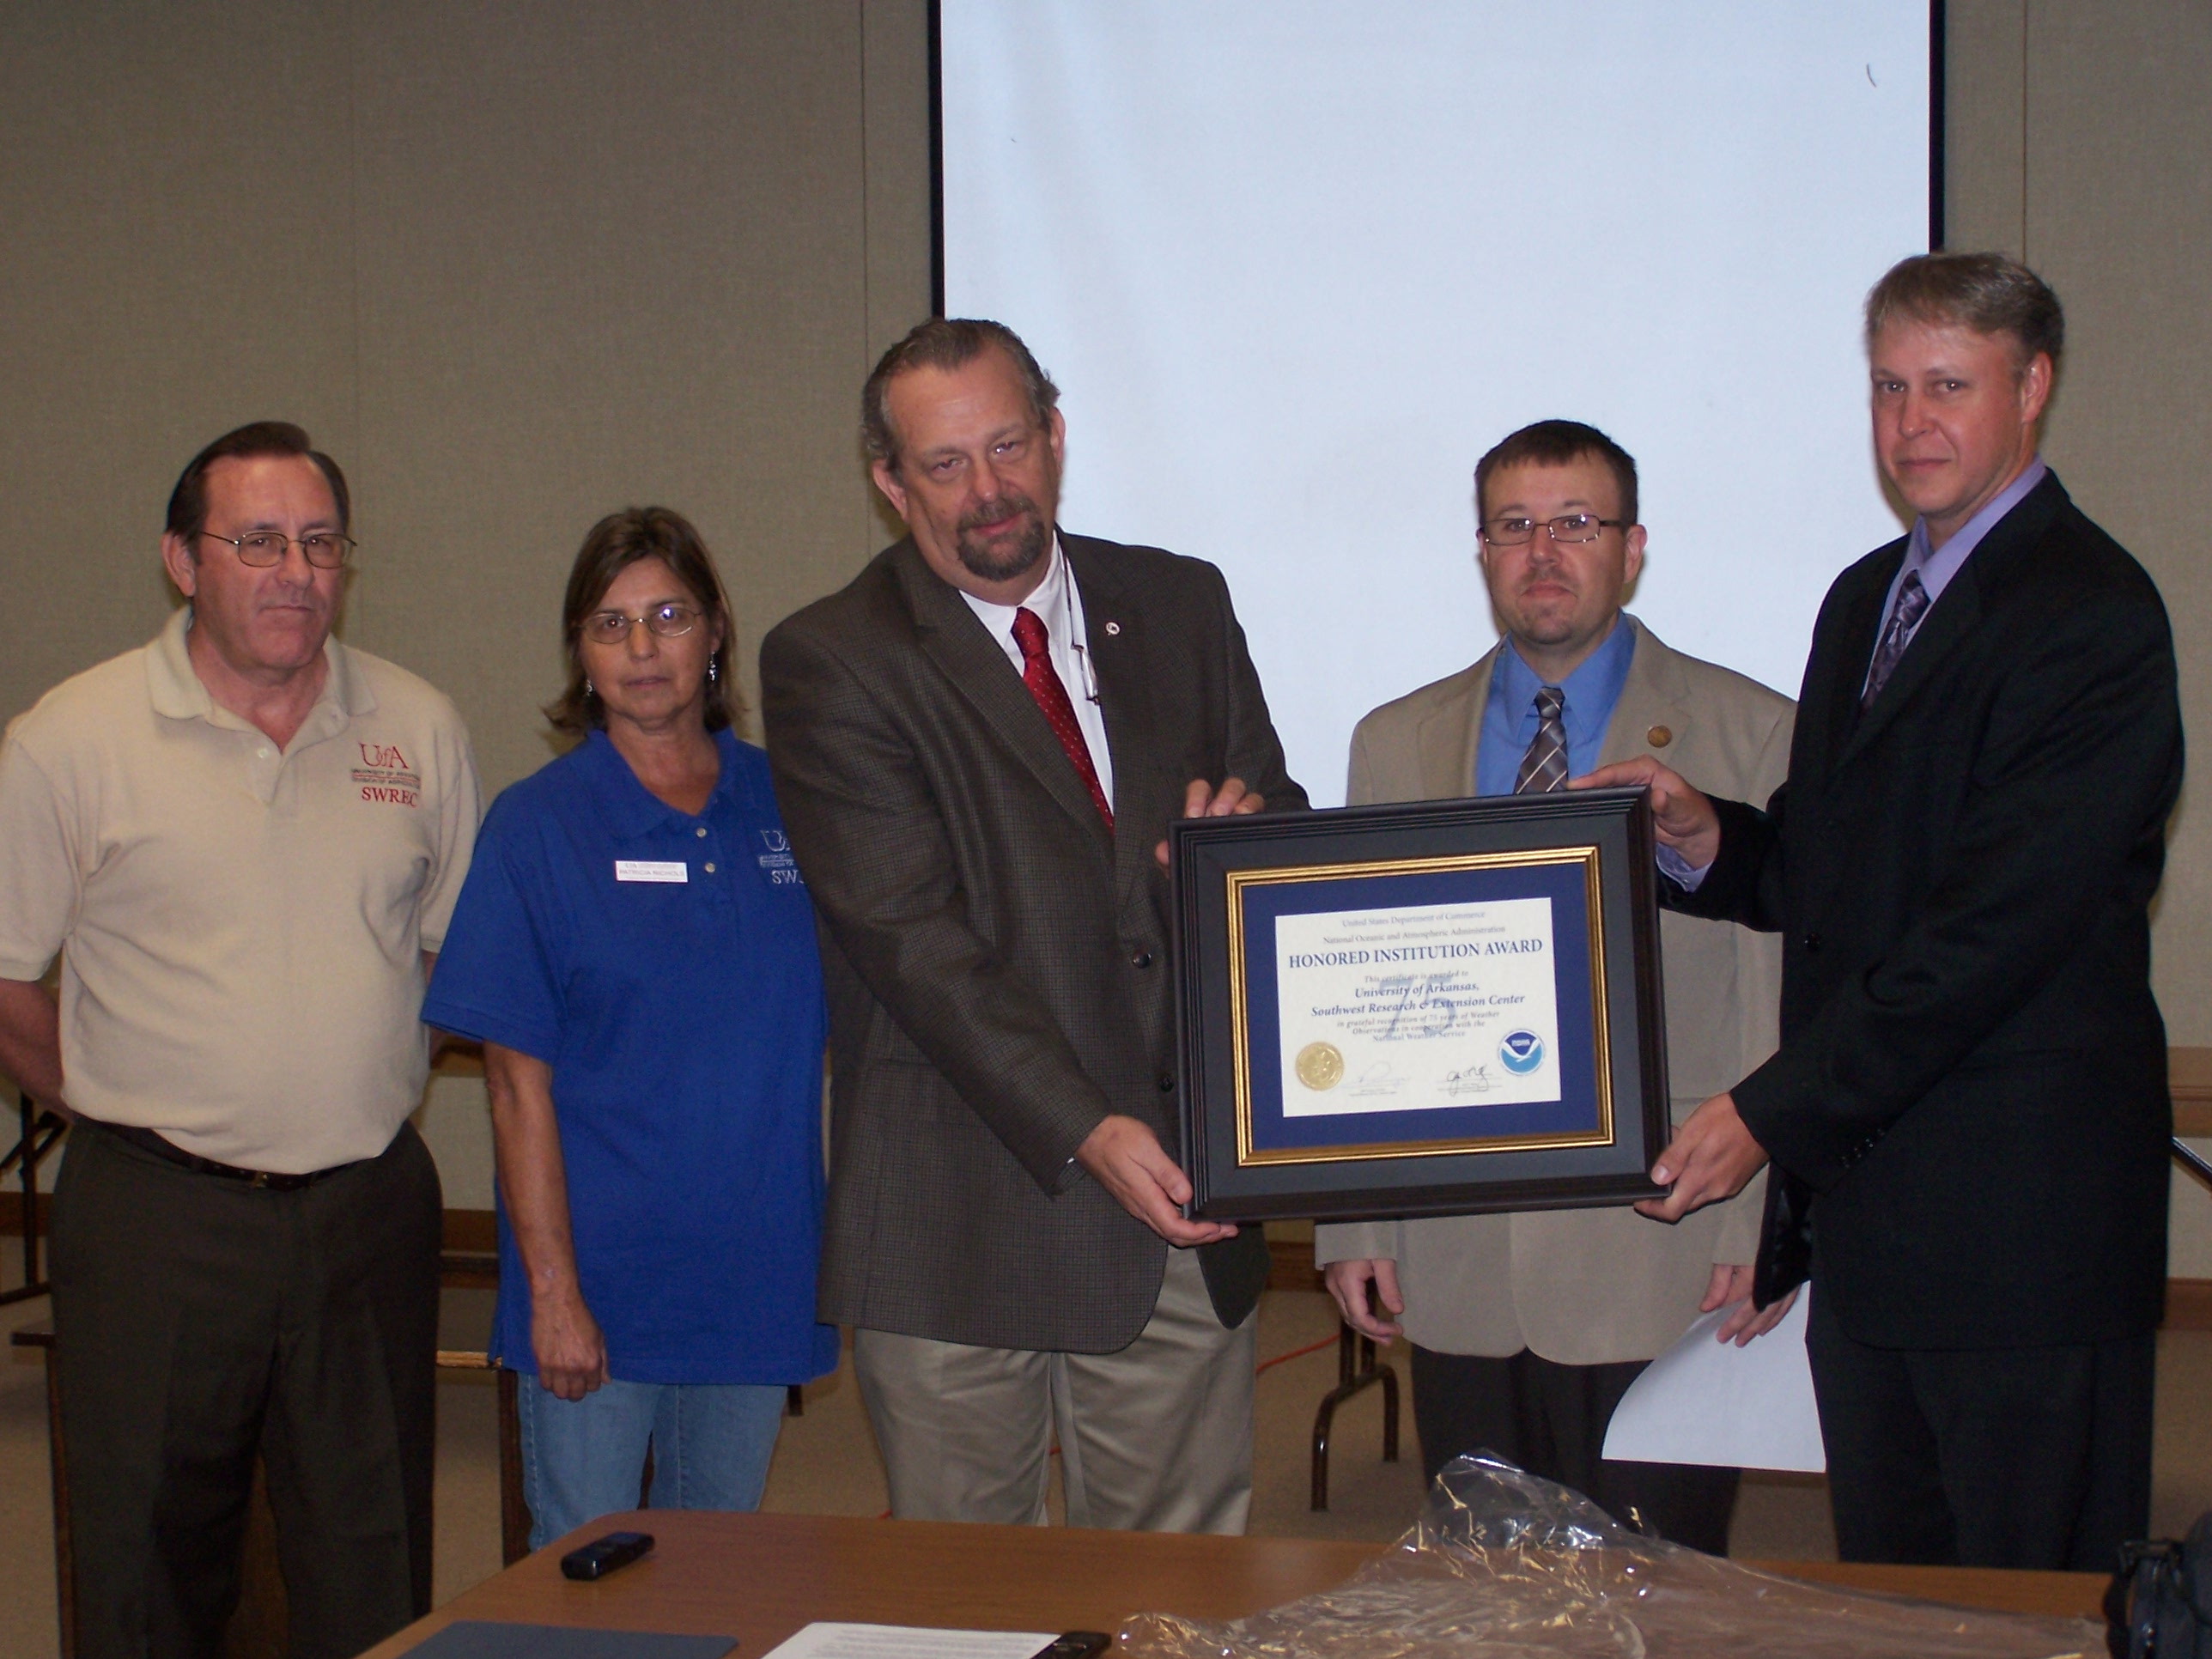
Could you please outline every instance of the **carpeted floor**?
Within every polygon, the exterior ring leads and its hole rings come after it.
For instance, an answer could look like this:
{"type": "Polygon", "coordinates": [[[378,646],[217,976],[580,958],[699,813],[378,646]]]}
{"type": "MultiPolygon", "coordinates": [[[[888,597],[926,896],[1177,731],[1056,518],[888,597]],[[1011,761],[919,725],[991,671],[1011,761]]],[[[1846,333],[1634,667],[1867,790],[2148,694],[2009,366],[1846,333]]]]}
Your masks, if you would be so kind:
{"type": "MultiPolygon", "coordinates": [[[[1262,1304],[1260,1352],[1267,1364],[1259,1380],[1253,1533],[1388,1540],[1410,1522],[1421,1497],[1409,1403],[1404,1413],[1401,1462],[1381,1462],[1381,1390],[1371,1388],[1340,1409],[1332,1438],[1330,1510],[1310,1510],[1310,1443],[1316,1405],[1336,1381],[1335,1318],[1327,1298],[1316,1293],[1271,1292],[1262,1304]]],[[[0,1351],[0,1659],[49,1659],[57,1652],[45,1388],[40,1354],[14,1348],[0,1351]]],[[[495,1391],[488,1376],[449,1373],[441,1390],[436,1597],[441,1601],[499,1569],[495,1391]]],[[[807,1389],[804,1415],[786,1420],[764,1504],[767,1509],[878,1516],[886,1507],[882,1476],[848,1365],[807,1389]]],[[[2212,1504],[2212,1333],[2169,1333],[2161,1341],[2154,1531],[2172,1535],[2212,1504]]],[[[1734,1518],[1732,1554],[1767,1559],[1833,1557],[1824,1484],[1815,1477],[1748,1476],[1734,1518]]],[[[444,1346],[481,1349],[489,1323],[490,1292],[453,1291],[446,1293],[444,1346]]],[[[0,1330],[44,1322],[49,1310],[42,1299],[0,1310],[0,1330]]],[[[18,1240],[0,1240],[0,1286],[20,1280],[18,1240]]]]}

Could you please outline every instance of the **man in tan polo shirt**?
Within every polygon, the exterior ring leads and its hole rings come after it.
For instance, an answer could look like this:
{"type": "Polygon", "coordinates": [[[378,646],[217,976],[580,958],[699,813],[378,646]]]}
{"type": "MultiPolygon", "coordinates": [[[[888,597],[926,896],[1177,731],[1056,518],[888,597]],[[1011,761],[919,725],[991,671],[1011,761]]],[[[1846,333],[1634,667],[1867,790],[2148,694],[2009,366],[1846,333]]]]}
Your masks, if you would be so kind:
{"type": "Polygon", "coordinates": [[[350,545],[344,477],[296,426],[262,422],[217,439],[185,468],[169,501],[162,564],[187,603],[151,643],[67,680],[10,726],[0,752],[0,1070],[78,1118],[54,1194],[53,1288],[82,1656],[214,1652],[238,1593],[240,1540],[257,1449],[265,1462],[295,1656],[355,1654],[428,1609],[441,1190],[432,1160],[407,1120],[424,1086],[428,1047],[417,1016],[430,963],[463,879],[479,813],[479,788],[465,731],[448,700],[411,674],[330,638],[350,545]],[[60,953],[59,1001],[40,981],[60,953]]]}

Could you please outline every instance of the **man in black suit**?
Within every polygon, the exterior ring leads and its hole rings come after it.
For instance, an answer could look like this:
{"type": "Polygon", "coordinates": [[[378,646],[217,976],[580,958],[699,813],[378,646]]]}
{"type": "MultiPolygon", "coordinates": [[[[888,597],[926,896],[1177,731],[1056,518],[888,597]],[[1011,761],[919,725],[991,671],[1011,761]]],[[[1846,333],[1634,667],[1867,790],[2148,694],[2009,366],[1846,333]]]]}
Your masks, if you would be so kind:
{"type": "Polygon", "coordinates": [[[1845,1559],[2107,1571],[2118,1542],[2148,1525],[2154,1333],[2163,1310],[2169,1116],[2164,1028],[2150,989],[2148,914],[2183,764],[2175,663],[2165,610],[2147,574],[2075,507],[2035,449],[2063,337],[2059,302],[2036,275],[2002,256],[1936,253],[1905,260],[1877,283],[1866,306],[1875,446],[1885,477],[1917,516],[1911,532],[1845,570],[1823,602],[1808,664],[1787,781],[1765,809],[1707,798],[1649,760],[1601,769],[1588,783],[1649,782],[1663,842],[1679,855],[1670,905],[1785,933],[1781,1048],[1771,1060],[1688,1119],[1652,1171],[1672,1193],[1642,1207],[1665,1221],[1735,1191],[1772,1158],[1757,1300],[1766,1304],[1810,1272],[1809,1337],[1840,1549],[1845,1559]]]}
{"type": "Polygon", "coordinates": [[[1172,817],[1300,805],[1219,572],[1197,561],[1068,534],[1055,526],[1064,428],[1053,386],[1013,332],[993,322],[934,319],[887,351],[864,391],[864,434],[877,483],[910,529],[847,586],[778,625],[761,652],[767,746],[790,842],[818,907],[832,1019],[833,1146],[819,1304],[822,1318],[855,1326],[855,1366],[901,1517],[1041,1522],[1054,1437],[1070,1522],[1106,1527],[1241,1532],[1249,1507],[1255,1306],[1267,1267],[1261,1234],[1182,1218],[1191,1187],[1176,1163],[1175,1040],[1162,838],[1172,817]]]}

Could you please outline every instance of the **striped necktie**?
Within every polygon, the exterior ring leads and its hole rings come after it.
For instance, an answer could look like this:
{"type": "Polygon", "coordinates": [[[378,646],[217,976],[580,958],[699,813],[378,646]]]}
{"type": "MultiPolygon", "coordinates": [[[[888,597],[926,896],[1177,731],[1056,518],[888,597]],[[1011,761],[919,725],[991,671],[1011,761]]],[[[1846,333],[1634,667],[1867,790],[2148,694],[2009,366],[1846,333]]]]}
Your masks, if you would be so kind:
{"type": "Polygon", "coordinates": [[[1896,606],[1878,645],[1868,674],[1861,700],[1862,710],[1869,707],[1891,677],[1909,645],[1919,623],[1932,603],[1917,569],[1907,571],[1899,587],[1896,606]]]}
{"type": "Polygon", "coordinates": [[[1563,788],[1569,775],[1567,741],[1562,718],[1565,699],[1562,689],[1547,684],[1536,692],[1535,703],[1540,722],[1536,735],[1523,757],[1516,775],[1516,793],[1547,793],[1563,788]]]}

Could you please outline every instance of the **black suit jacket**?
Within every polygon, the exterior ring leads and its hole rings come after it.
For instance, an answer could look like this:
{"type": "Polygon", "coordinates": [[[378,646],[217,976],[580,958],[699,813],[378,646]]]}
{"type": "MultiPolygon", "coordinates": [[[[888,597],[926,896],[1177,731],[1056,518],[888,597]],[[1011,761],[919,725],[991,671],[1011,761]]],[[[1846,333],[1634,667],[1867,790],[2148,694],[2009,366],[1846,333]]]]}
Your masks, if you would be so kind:
{"type": "Polygon", "coordinates": [[[2052,474],[1991,529],[1929,612],[1889,682],[1863,714],[1858,697],[1905,542],[1892,543],[1843,573],[1826,596],[1814,633],[1786,783],[1765,810],[1723,802],[1721,854],[1695,895],[1662,883],[1674,906],[1785,932],[1781,1049],[1733,1091],[1740,1114],[1782,1172],[1771,1184],[1758,1296],[1769,1301],[1810,1270],[1847,1334],[1872,1346],[1923,1348],[2008,1346],[2107,1340],[2154,1329],[2163,1308],[2169,1121],[2164,1026],[2150,990],[2148,908],[2162,870],[2164,828],[2182,778],[2182,737],[2171,635],[2159,593],[2136,562],[2078,510],[2052,474]]]}
{"type": "MultiPolygon", "coordinates": [[[[1109,835],[1054,735],[1003,651],[956,591],[931,572],[908,538],[880,554],[851,585],[779,624],[761,651],[767,746],[787,835],[818,908],[831,1011],[832,1152],[818,1310],[824,1320],[972,1345],[1107,1352],[1133,1340],[1151,1315],[1165,1265],[1164,1243],[1069,1160],[1106,1114],[1139,1117],[1178,1153],[1168,888],[1153,854],[1191,780],[1241,776],[1274,807],[1301,807],[1219,572],[1199,561],[1062,533],[1061,543],[1080,592],[1112,758],[1116,830],[1109,835]]],[[[1267,1274],[1265,1243],[1256,1227],[1201,1253],[1218,1313],[1232,1325],[1251,1310],[1267,1274]]]]}

